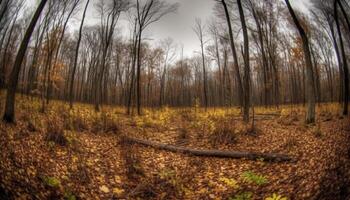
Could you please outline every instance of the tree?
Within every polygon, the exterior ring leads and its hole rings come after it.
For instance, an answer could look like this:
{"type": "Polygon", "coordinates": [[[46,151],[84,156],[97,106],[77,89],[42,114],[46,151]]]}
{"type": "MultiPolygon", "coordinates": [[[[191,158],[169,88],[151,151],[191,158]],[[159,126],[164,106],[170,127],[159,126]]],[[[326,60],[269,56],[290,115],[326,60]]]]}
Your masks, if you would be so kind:
{"type": "Polygon", "coordinates": [[[140,81],[141,77],[141,54],[142,36],[142,32],[151,24],[158,21],[164,16],[169,13],[174,12],[178,9],[178,4],[169,4],[164,1],[156,0],[147,0],[145,4],[141,6],[139,0],[137,0],[136,7],[137,15],[136,19],[137,19],[138,28],[137,55],[137,62],[136,83],[137,109],[138,115],[141,115],[141,85],[140,81]]]}
{"type": "Polygon", "coordinates": [[[100,110],[100,106],[102,96],[103,84],[103,79],[106,72],[106,67],[109,54],[108,52],[112,43],[113,36],[115,32],[115,28],[118,21],[121,13],[129,9],[129,5],[130,5],[128,0],[112,0],[107,2],[100,0],[96,7],[98,7],[101,19],[101,26],[99,32],[101,39],[101,43],[98,51],[102,53],[99,62],[100,62],[100,66],[99,70],[96,70],[95,80],[97,85],[96,85],[94,90],[95,102],[95,110],[98,111],[100,110]]]}
{"type": "Polygon", "coordinates": [[[335,0],[334,3],[334,16],[336,24],[338,34],[339,38],[340,46],[341,51],[343,60],[343,72],[344,84],[343,103],[343,115],[348,115],[348,111],[349,93],[349,73],[347,61],[347,58],[344,47],[342,34],[339,21],[338,16],[337,4],[338,0],[335,0]]]}
{"type": "Polygon", "coordinates": [[[160,86],[159,103],[159,107],[162,107],[164,100],[165,85],[167,70],[168,72],[168,63],[174,59],[175,55],[175,48],[173,44],[173,40],[171,38],[167,38],[160,43],[162,43],[161,45],[163,49],[164,53],[163,52],[164,57],[163,62],[163,69],[160,69],[160,86]]]}
{"type": "Polygon", "coordinates": [[[41,0],[41,1],[35,12],[33,17],[27,29],[25,34],[18,51],[12,71],[10,76],[10,80],[8,85],[7,92],[6,100],[5,111],[3,118],[5,122],[13,123],[15,118],[15,95],[17,87],[19,74],[21,69],[22,63],[32,34],[34,30],[36,24],[47,1],[48,0],[41,0]]]}
{"type": "MultiPolygon", "coordinates": [[[[8,21],[12,21],[8,34],[7,41],[5,44],[4,50],[2,58],[0,65],[0,88],[4,88],[5,85],[6,87],[6,81],[5,83],[6,76],[5,78],[6,70],[7,66],[11,64],[9,61],[10,60],[9,51],[11,51],[10,47],[10,43],[12,42],[14,32],[17,25],[16,23],[19,21],[17,21],[19,13],[24,3],[23,1],[16,5],[10,5],[16,7],[12,14],[14,15],[13,19],[8,21]]],[[[4,34],[4,41],[5,39],[6,33],[2,33],[4,34]]],[[[0,48],[2,46],[1,44],[0,48]]]]}
{"type": "Polygon", "coordinates": [[[238,88],[239,100],[240,106],[243,106],[243,86],[240,73],[238,62],[238,56],[237,58],[236,48],[234,43],[233,34],[231,23],[231,21],[228,10],[225,0],[221,0],[221,2],[224,8],[226,20],[228,26],[228,30],[230,39],[230,44],[233,57],[234,64],[236,77],[238,88]]]}
{"type": "Polygon", "coordinates": [[[74,107],[73,106],[73,90],[74,78],[76,70],[78,58],[80,44],[82,35],[82,31],[85,18],[87,9],[89,4],[90,0],[87,0],[84,10],[81,23],[80,26],[79,32],[78,39],[75,51],[75,55],[73,67],[72,71],[72,75],[70,81],[69,98],[70,104],[70,108],[74,107]]]}
{"type": "Polygon", "coordinates": [[[244,60],[244,90],[243,95],[244,93],[243,106],[243,119],[246,123],[247,122],[249,121],[249,117],[250,97],[250,66],[249,59],[250,61],[249,52],[249,41],[247,27],[246,25],[244,13],[242,5],[241,0],[237,0],[238,10],[239,10],[241,25],[242,25],[244,44],[244,50],[243,54],[244,60]]]}
{"type": "Polygon", "coordinates": [[[304,57],[306,65],[306,83],[307,102],[306,121],[307,124],[316,122],[315,121],[315,92],[313,74],[311,56],[308,38],[306,33],[304,29],[301,25],[294,11],[289,2],[289,0],[285,0],[286,3],[290,14],[302,40],[303,46],[304,57]]]}
{"type": "Polygon", "coordinates": [[[203,30],[204,28],[202,24],[200,19],[197,18],[196,20],[196,24],[194,28],[195,33],[196,33],[199,40],[200,40],[201,52],[202,61],[203,75],[203,86],[204,102],[205,108],[207,111],[208,103],[207,85],[207,76],[205,63],[204,46],[204,41],[203,30]]]}

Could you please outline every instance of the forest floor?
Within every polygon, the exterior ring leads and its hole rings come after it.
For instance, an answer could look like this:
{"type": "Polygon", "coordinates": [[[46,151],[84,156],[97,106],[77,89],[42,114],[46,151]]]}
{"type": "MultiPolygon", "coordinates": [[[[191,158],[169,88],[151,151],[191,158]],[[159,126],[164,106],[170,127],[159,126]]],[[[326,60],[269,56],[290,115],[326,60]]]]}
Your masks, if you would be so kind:
{"type": "Polygon", "coordinates": [[[16,125],[0,122],[0,199],[188,199],[228,199],[232,200],[257,199],[283,200],[282,196],[291,199],[345,199],[350,191],[350,118],[341,116],[338,104],[322,104],[317,107],[317,122],[313,125],[303,124],[304,111],[302,106],[283,106],[279,108],[255,108],[255,127],[243,124],[238,108],[211,108],[207,112],[199,108],[181,108],[144,109],[144,116],[127,117],[123,108],[104,106],[101,112],[96,113],[91,105],[79,104],[70,110],[67,103],[57,101],[51,103],[44,113],[40,112],[41,102],[22,97],[17,100],[16,125]],[[267,162],[261,159],[255,160],[201,157],[169,152],[131,143],[125,140],[125,136],[198,149],[211,149],[288,154],[294,162],[267,162]]]}

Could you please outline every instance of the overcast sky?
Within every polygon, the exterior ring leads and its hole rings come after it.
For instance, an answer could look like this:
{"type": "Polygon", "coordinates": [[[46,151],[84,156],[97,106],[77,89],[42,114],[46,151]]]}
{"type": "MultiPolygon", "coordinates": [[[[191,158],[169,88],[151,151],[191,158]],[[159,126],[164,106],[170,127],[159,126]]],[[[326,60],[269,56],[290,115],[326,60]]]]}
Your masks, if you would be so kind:
{"type": "MultiPolygon", "coordinates": [[[[215,0],[165,0],[170,3],[179,3],[180,6],[177,12],[166,16],[159,21],[149,26],[145,32],[144,37],[150,39],[150,42],[154,44],[159,42],[162,39],[169,37],[173,38],[175,43],[179,44],[183,44],[185,57],[193,54],[193,52],[199,50],[199,41],[192,28],[196,18],[201,18],[203,22],[210,20],[210,18],[214,17],[213,9],[215,4],[215,0]]],[[[85,25],[92,25],[97,22],[97,16],[94,5],[99,0],[91,0],[87,14],[86,23],[85,25]]],[[[309,0],[290,0],[292,6],[297,10],[306,11],[309,6],[309,0]]],[[[79,27],[79,21],[81,18],[82,10],[86,0],[83,0],[83,3],[80,7],[80,12],[74,18],[71,23],[70,29],[79,27]]],[[[122,31],[123,35],[127,35],[129,32],[128,24],[125,17],[122,17],[118,24],[122,31]]],[[[34,2],[38,2],[35,0],[29,0],[29,5],[34,6],[34,2]]]]}

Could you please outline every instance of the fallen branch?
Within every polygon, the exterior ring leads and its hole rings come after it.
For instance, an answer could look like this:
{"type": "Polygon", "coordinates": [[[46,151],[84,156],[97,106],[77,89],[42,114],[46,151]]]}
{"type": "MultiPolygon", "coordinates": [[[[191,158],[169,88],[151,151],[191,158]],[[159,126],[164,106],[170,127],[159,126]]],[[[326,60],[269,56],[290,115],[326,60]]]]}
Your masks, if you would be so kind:
{"type": "Polygon", "coordinates": [[[149,146],[157,149],[180,153],[193,155],[196,156],[211,157],[230,158],[237,159],[244,158],[250,160],[255,160],[262,159],[265,161],[283,162],[286,161],[293,161],[293,159],[288,156],[283,154],[265,153],[246,152],[234,151],[209,150],[201,150],[182,147],[154,142],[145,140],[127,137],[124,139],[129,142],[146,146],[149,146]]]}

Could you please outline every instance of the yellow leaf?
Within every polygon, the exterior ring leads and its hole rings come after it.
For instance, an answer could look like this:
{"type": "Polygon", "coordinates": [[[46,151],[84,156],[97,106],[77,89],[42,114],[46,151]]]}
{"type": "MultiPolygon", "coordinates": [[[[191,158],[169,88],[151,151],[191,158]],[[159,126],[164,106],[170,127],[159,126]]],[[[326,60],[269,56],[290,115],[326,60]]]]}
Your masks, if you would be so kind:
{"type": "Polygon", "coordinates": [[[100,186],[99,188],[102,192],[107,193],[109,192],[109,188],[107,186],[103,185],[104,186],[100,186]]]}
{"type": "Polygon", "coordinates": [[[78,157],[76,156],[72,156],[72,162],[77,162],[78,161],[78,157]]]}
{"type": "Polygon", "coordinates": [[[120,176],[115,176],[115,182],[119,184],[122,182],[120,176]]]}
{"type": "Polygon", "coordinates": [[[123,194],[124,192],[124,190],[123,189],[115,188],[114,187],[113,192],[114,194],[119,195],[123,194]]]}

